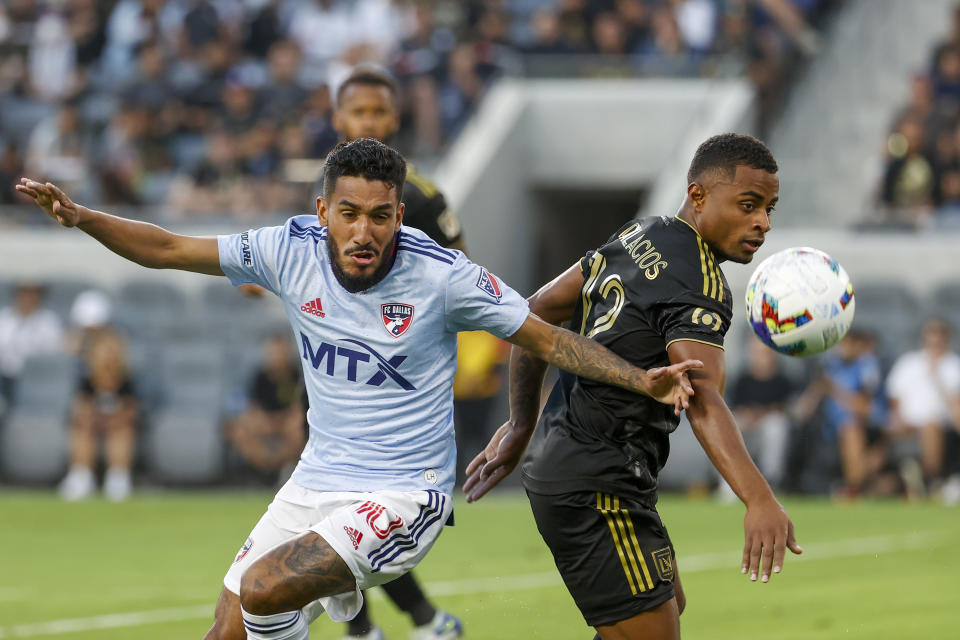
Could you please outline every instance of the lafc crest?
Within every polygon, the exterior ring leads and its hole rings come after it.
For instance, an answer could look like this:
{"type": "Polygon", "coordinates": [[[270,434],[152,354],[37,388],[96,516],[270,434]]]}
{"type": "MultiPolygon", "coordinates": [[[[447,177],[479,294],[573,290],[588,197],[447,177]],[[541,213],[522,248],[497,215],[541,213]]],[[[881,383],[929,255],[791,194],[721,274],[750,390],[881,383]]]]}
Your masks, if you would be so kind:
{"type": "Polygon", "coordinates": [[[673,554],[669,547],[665,547],[651,553],[654,565],[659,576],[662,581],[667,582],[672,581],[674,577],[673,554]]]}

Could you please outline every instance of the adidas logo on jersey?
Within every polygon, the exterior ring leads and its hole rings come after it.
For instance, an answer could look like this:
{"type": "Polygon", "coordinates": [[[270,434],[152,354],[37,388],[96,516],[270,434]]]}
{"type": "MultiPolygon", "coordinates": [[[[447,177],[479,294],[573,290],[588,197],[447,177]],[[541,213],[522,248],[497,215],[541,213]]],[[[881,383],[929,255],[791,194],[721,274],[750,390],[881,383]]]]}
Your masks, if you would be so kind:
{"type": "Polygon", "coordinates": [[[321,299],[317,298],[315,300],[308,302],[301,306],[300,310],[307,313],[323,318],[327,314],[323,313],[321,299]]]}
{"type": "Polygon", "coordinates": [[[359,544],[363,536],[362,532],[359,531],[352,527],[344,526],[343,528],[350,538],[354,548],[356,551],[359,547],[359,544]]]}

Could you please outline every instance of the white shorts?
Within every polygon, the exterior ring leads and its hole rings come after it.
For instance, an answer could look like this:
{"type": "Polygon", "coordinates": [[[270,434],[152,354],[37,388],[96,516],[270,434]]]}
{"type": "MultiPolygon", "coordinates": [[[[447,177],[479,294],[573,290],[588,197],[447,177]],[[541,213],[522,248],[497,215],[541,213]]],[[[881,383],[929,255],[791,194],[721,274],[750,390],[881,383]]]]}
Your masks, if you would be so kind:
{"type": "Polygon", "coordinates": [[[352,619],[359,611],[363,601],[360,590],[386,583],[408,572],[422,560],[434,543],[451,513],[453,505],[451,496],[438,491],[323,492],[307,489],[288,481],[280,490],[241,548],[224,579],[225,588],[239,595],[242,574],[260,557],[273,548],[310,530],[319,534],[345,562],[357,579],[355,591],[319,599],[320,603],[332,620],[340,622],[352,619]]]}

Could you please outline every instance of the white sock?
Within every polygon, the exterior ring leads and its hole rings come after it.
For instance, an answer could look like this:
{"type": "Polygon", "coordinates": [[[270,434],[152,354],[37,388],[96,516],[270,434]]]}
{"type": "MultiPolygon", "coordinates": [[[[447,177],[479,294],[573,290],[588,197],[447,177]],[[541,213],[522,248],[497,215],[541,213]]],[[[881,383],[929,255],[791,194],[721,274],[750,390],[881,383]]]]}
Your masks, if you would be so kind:
{"type": "Polygon", "coordinates": [[[261,616],[252,614],[242,609],[242,614],[248,640],[309,640],[309,630],[308,625],[301,611],[290,612],[261,616]]]}

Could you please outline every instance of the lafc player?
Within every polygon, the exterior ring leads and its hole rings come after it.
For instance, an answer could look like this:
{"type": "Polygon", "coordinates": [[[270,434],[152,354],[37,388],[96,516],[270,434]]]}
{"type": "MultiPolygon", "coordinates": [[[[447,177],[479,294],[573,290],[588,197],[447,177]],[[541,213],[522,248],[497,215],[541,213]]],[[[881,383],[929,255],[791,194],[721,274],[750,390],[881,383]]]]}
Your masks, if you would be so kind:
{"type": "MultiPolygon", "coordinates": [[[[723,396],[725,369],[722,343],[732,317],[731,293],[719,264],[724,261],[749,263],[770,229],[770,217],[779,195],[778,167],[770,151],[754,137],[726,133],[709,139],[698,148],[689,170],[686,199],[676,217],[652,217],[629,222],[599,248],[530,297],[531,311],[555,325],[564,321],[638,366],[653,367],[692,358],[704,361],[705,368],[689,373],[696,393],[687,414],[696,435],[715,466],[747,506],[742,571],[765,582],[782,568],[786,547],[799,554],[792,523],[749,456],[723,396]]],[[[679,616],[685,602],[671,542],[656,510],[657,477],[669,454],[668,436],[679,424],[673,412],[643,397],[563,373],[543,412],[531,451],[523,469],[523,480],[540,532],[553,554],[560,573],[584,617],[603,639],[679,639],[679,616]]],[[[531,354],[514,347],[510,375],[511,417],[470,465],[465,488],[469,500],[477,500],[517,465],[535,428],[545,364],[531,354]]]]}

